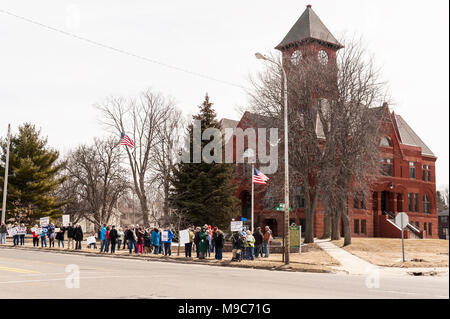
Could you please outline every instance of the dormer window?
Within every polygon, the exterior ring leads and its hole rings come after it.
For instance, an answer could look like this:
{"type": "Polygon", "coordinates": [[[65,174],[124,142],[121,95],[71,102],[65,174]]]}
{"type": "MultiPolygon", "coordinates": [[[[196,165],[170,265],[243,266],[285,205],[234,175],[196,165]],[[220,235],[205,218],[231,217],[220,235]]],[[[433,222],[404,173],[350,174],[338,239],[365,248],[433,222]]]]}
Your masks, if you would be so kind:
{"type": "Polygon", "coordinates": [[[391,143],[390,139],[389,139],[386,137],[382,137],[380,142],[380,146],[388,147],[392,147],[392,143],[391,143]]]}

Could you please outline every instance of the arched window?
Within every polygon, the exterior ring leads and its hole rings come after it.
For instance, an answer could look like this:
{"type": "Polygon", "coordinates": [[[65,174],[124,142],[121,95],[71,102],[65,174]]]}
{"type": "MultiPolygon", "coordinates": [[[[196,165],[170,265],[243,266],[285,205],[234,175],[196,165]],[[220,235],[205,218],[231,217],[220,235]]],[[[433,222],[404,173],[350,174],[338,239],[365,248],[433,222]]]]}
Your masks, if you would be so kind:
{"type": "Polygon", "coordinates": [[[427,195],[423,195],[423,212],[426,213],[430,213],[430,203],[429,199],[427,195]]]}
{"type": "Polygon", "coordinates": [[[386,137],[382,137],[380,141],[380,146],[391,147],[392,147],[392,143],[391,143],[390,139],[389,139],[386,137]]]}
{"type": "Polygon", "coordinates": [[[268,188],[270,189],[267,189],[264,195],[264,201],[263,203],[264,209],[273,209],[275,206],[276,197],[275,196],[275,192],[272,188],[268,188]]]}

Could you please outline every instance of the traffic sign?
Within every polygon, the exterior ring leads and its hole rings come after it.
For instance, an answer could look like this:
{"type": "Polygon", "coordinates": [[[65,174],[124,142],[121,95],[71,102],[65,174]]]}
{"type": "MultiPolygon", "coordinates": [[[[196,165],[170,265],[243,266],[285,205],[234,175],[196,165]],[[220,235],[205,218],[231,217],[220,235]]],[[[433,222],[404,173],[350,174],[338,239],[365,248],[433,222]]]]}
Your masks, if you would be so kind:
{"type": "Polygon", "coordinates": [[[402,230],[406,228],[409,222],[409,218],[407,214],[403,212],[401,212],[397,214],[395,218],[395,223],[398,227],[402,229],[402,230]]]}
{"type": "MultiPolygon", "coordinates": [[[[285,207],[282,207],[279,206],[275,207],[275,210],[278,211],[284,211],[285,209],[285,207]]],[[[289,211],[292,211],[292,208],[289,208],[289,211]]]]}

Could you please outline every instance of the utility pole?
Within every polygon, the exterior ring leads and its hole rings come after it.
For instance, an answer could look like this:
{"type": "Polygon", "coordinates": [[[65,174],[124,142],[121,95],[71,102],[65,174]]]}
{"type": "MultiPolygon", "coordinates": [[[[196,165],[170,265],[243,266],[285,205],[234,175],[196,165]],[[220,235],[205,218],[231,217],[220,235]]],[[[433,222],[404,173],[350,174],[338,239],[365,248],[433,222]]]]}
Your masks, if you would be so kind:
{"type": "Polygon", "coordinates": [[[5,223],[6,206],[7,192],[8,176],[9,162],[9,158],[10,138],[10,124],[8,124],[7,144],[7,149],[5,165],[4,185],[3,192],[2,214],[1,219],[1,223],[5,223]]]}

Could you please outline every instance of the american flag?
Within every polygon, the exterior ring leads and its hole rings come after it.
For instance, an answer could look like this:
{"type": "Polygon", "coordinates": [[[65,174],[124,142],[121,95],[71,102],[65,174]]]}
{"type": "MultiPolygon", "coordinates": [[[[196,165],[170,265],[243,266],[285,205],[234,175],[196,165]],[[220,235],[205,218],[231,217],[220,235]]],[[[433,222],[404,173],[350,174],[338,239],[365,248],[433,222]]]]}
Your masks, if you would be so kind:
{"type": "Polygon", "coordinates": [[[121,140],[120,145],[126,145],[132,148],[134,147],[134,143],[123,131],[121,134],[121,140]]]}
{"type": "Polygon", "coordinates": [[[255,168],[254,167],[253,182],[253,183],[258,184],[268,184],[265,182],[269,180],[269,178],[268,177],[255,168]]]}

